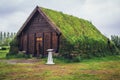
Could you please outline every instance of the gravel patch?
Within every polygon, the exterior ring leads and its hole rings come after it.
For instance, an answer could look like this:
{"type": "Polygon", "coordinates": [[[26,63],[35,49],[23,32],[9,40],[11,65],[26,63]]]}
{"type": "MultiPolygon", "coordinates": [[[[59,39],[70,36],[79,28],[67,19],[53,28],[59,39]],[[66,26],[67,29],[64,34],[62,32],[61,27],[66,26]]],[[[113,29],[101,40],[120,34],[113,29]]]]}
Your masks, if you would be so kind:
{"type": "Polygon", "coordinates": [[[40,61],[40,59],[17,59],[13,60],[0,60],[0,62],[5,62],[9,64],[14,64],[21,63],[32,64],[40,61]]]}

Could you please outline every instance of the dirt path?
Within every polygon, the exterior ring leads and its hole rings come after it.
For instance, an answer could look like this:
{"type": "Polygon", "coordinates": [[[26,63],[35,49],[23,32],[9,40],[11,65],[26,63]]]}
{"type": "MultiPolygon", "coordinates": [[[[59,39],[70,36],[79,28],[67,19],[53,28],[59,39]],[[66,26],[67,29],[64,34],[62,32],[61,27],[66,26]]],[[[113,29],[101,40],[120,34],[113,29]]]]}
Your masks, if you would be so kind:
{"type": "Polygon", "coordinates": [[[29,64],[35,63],[40,61],[40,59],[16,59],[12,60],[0,60],[0,62],[8,62],[6,63],[11,64],[24,63],[31,63],[29,64]]]}

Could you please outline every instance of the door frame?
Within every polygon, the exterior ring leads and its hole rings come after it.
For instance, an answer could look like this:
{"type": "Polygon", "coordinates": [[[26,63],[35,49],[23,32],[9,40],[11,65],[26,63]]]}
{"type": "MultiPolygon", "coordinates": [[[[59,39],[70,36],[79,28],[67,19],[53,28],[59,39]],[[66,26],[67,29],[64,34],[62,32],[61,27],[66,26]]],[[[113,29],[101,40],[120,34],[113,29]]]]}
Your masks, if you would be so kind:
{"type": "Polygon", "coordinates": [[[42,56],[43,52],[43,38],[41,37],[36,37],[36,46],[35,44],[36,48],[36,52],[37,56],[38,57],[42,56]]]}

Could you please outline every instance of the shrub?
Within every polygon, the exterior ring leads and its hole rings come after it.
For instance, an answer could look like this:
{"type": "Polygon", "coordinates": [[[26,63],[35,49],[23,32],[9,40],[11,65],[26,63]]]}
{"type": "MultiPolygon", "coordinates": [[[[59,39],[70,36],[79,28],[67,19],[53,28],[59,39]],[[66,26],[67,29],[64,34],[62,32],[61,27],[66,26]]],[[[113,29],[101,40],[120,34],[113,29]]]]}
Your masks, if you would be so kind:
{"type": "Polygon", "coordinates": [[[1,50],[7,50],[7,48],[3,47],[2,46],[1,50]]]}
{"type": "Polygon", "coordinates": [[[75,56],[77,57],[73,57],[72,61],[73,59],[73,62],[80,62],[82,60],[81,57],[82,56],[75,56]]]}
{"type": "Polygon", "coordinates": [[[22,52],[18,52],[17,54],[9,54],[9,52],[6,56],[6,58],[10,59],[13,58],[31,58],[33,56],[29,54],[29,55],[22,52]]]}
{"type": "Polygon", "coordinates": [[[18,47],[18,41],[16,37],[10,42],[10,47],[9,54],[17,54],[19,50],[18,47]]]}
{"type": "Polygon", "coordinates": [[[106,42],[101,40],[95,40],[91,38],[84,36],[83,35],[82,39],[80,39],[75,42],[71,44],[68,40],[64,39],[66,38],[62,36],[61,38],[62,40],[61,39],[60,52],[61,56],[65,57],[63,58],[68,58],[70,60],[72,59],[74,61],[79,61],[82,59],[80,58],[85,59],[85,58],[88,59],[94,57],[103,57],[107,55],[113,55],[120,54],[117,52],[119,52],[113,43],[110,41],[108,43],[107,39],[106,42]]]}

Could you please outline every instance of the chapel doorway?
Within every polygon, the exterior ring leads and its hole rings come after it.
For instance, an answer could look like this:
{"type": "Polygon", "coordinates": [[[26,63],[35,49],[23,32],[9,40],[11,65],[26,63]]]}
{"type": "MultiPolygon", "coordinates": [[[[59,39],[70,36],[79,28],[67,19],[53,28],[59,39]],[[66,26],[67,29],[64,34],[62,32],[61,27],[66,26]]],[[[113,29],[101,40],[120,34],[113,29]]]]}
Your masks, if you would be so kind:
{"type": "Polygon", "coordinates": [[[36,49],[37,57],[43,56],[43,41],[42,37],[37,37],[36,40],[36,49]]]}

